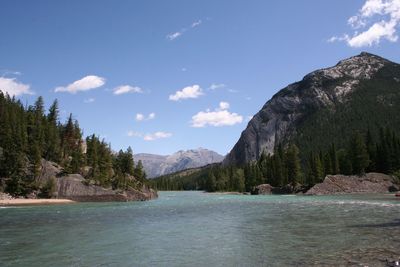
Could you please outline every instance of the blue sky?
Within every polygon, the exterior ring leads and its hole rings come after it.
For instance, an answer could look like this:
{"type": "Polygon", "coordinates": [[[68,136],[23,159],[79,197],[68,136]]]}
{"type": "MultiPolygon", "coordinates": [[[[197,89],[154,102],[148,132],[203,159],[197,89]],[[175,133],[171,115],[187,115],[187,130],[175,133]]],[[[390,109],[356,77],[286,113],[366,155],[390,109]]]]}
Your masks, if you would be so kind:
{"type": "Polygon", "coordinates": [[[40,1],[2,0],[0,7],[0,89],[21,98],[25,103],[32,104],[39,95],[43,96],[48,107],[55,98],[59,99],[62,121],[71,113],[79,122],[86,135],[95,133],[110,142],[114,150],[124,149],[131,145],[135,153],[169,154],[181,149],[204,147],[225,154],[231,149],[248,123],[249,118],[257,112],[273,94],[290,83],[297,81],[311,71],[336,64],[339,60],[366,51],[380,55],[396,62],[400,62],[398,34],[400,21],[400,0],[278,1],[210,1],[40,1]]]}

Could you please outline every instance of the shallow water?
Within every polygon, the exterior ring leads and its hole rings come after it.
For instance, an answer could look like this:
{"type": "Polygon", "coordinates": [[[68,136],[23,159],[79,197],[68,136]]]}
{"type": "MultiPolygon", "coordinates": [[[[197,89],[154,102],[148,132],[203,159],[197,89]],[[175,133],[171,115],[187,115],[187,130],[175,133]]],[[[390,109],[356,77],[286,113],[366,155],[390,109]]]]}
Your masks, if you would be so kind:
{"type": "Polygon", "coordinates": [[[0,209],[0,266],[313,266],[364,266],[384,266],[384,259],[400,258],[400,202],[391,195],[360,195],[308,197],[296,196],[258,196],[207,194],[199,192],[161,192],[159,199],[145,202],[113,203],[85,203],[51,206],[9,207],[0,209]]]}

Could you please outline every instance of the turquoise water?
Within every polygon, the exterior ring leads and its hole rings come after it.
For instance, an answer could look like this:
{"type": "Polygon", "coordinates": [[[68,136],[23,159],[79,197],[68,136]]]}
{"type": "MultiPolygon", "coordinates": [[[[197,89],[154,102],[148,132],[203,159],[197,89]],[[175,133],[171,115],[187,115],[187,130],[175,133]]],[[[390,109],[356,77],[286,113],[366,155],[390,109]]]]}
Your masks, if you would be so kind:
{"type": "Polygon", "coordinates": [[[285,196],[256,196],[209,194],[198,192],[161,192],[159,199],[145,202],[113,203],[83,203],[68,205],[0,208],[0,266],[271,266],[323,266],[354,265],[383,266],[384,260],[400,256],[400,201],[388,195],[325,196],[321,197],[285,196]]]}

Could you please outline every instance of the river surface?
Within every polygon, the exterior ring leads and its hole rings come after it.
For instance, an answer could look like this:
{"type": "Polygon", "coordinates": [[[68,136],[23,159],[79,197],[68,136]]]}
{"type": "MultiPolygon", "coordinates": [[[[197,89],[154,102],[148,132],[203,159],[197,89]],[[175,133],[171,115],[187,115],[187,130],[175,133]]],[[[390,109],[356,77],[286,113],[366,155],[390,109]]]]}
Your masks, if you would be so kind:
{"type": "Polygon", "coordinates": [[[392,195],[358,195],[307,197],[299,196],[258,196],[211,194],[199,192],[160,192],[159,199],[145,202],[111,203],[86,203],[46,206],[12,207],[0,208],[0,266],[208,266],[384,266],[385,258],[392,259],[400,257],[400,202],[392,195]]]}

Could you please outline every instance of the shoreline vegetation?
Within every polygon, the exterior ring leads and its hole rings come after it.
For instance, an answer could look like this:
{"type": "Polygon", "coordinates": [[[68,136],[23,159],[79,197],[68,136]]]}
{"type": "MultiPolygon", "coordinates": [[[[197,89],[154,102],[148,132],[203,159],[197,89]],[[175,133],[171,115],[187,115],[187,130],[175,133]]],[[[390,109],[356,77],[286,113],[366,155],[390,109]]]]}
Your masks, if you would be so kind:
{"type": "Polygon", "coordinates": [[[0,192],[5,192],[17,199],[21,198],[36,199],[69,199],[81,201],[127,201],[152,199],[157,197],[156,192],[149,187],[145,172],[141,161],[135,162],[133,156],[133,151],[130,146],[125,150],[114,151],[109,143],[94,134],[90,135],[85,138],[77,120],[70,114],[65,123],[60,122],[58,102],[56,99],[46,113],[43,97],[39,96],[33,105],[25,105],[19,100],[0,91],[0,192]]]}

